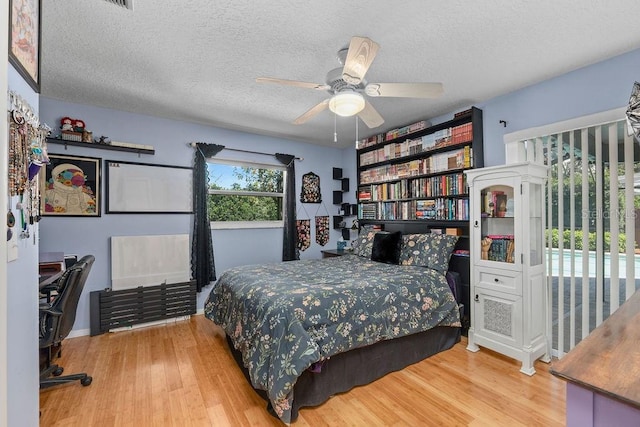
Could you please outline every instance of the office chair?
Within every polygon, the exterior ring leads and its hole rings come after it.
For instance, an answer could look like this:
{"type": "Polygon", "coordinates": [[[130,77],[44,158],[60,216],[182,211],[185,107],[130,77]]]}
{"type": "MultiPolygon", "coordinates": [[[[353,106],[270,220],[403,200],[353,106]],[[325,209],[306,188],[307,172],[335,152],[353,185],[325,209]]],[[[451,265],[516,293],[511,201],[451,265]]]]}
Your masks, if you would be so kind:
{"type": "Polygon", "coordinates": [[[77,307],[79,299],[95,259],[94,255],[86,255],[64,272],[59,281],[58,294],[50,303],[42,303],[39,310],[40,316],[40,335],[39,346],[45,358],[44,367],[40,374],[40,389],[56,385],[79,380],[83,386],[91,385],[92,377],[84,373],[61,376],[65,368],[52,363],[53,353],[58,352],[62,342],[68,335],[71,330],[75,320],[77,307]]]}

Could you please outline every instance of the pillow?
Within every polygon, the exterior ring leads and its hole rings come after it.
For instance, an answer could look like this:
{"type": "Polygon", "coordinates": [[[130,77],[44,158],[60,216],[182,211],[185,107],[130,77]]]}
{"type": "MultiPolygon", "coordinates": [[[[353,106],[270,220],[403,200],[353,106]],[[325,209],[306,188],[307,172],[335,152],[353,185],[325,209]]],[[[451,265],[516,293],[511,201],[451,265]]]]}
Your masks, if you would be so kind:
{"type": "Polygon", "coordinates": [[[354,254],[370,259],[371,258],[374,236],[379,233],[383,233],[385,232],[370,230],[363,230],[356,240],[354,247],[354,254]]]}
{"type": "Polygon", "coordinates": [[[372,249],[371,260],[391,264],[398,264],[401,250],[402,236],[401,231],[391,233],[377,233],[374,237],[372,249]]]}
{"type": "Polygon", "coordinates": [[[412,234],[404,235],[399,262],[402,265],[427,267],[445,273],[448,269],[449,260],[459,236],[443,234],[436,234],[428,233],[426,234],[412,234]]]}

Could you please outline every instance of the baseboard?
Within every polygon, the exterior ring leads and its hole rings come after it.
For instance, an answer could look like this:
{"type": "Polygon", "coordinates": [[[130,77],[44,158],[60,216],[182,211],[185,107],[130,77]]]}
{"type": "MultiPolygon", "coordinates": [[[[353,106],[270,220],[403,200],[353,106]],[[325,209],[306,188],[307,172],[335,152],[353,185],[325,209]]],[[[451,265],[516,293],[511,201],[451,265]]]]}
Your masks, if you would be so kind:
{"type": "MultiPolygon", "coordinates": [[[[180,316],[180,317],[169,319],[163,321],[153,322],[149,324],[144,324],[136,325],[132,327],[124,328],[119,329],[121,330],[130,330],[134,329],[162,324],[167,324],[171,322],[175,322],[185,320],[189,320],[190,316],[180,316]]],[[[72,330],[66,338],[72,338],[90,335],[90,329],[79,329],[77,330],[72,330]]],[[[204,315],[204,308],[198,309],[194,315],[204,315]]],[[[114,329],[110,332],[116,332],[114,329]]]]}

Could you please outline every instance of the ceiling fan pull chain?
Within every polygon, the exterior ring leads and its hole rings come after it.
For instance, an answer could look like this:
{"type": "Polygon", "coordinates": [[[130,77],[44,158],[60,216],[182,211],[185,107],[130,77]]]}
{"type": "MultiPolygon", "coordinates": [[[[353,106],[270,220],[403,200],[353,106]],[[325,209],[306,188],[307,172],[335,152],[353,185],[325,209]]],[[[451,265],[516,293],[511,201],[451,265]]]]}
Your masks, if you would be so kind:
{"type": "Polygon", "coordinates": [[[358,117],[359,116],[355,115],[355,119],[356,125],[355,133],[356,137],[355,138],[355,143],[357,147],[358,139],[359,139],[358,132],[358,117]]]}
{"type": "Polygon", "coordinates": [[[334,112],[334,143],[337,143],[337,116],[334,112]]]}

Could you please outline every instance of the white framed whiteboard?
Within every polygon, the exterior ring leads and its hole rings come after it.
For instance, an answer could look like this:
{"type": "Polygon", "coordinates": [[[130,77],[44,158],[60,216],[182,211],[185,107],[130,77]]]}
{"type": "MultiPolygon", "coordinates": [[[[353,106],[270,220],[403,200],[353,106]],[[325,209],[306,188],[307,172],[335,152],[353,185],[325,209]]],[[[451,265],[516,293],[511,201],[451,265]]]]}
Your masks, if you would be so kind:
{"type": "Polygon", "coordinates": [[[163,213],[193,213],[192,191],[193,185],[193,169],[188,167],[105,160],[106,178],[106,214],[128,213],[163,213]]]}
{"type": "Polygon", "coordinates": [[[189,234],[180,235],[125,236],[111,236],[111,280],[112,290],[128,289],[143,286],[158,285],[164,283],[177,283],[189,281],[191,276],[190,251],[189,234]]]}

